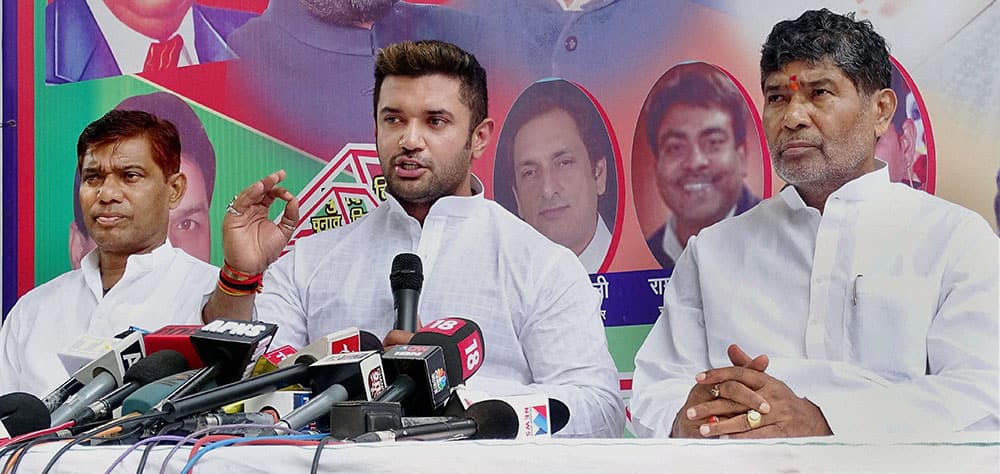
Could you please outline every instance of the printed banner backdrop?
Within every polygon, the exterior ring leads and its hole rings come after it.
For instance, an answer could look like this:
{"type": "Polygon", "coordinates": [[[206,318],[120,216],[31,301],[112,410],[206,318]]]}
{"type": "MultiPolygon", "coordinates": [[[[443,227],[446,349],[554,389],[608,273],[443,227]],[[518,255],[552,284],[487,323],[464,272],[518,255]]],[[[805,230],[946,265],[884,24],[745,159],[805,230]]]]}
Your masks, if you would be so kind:
{"type": "Polygon", "coordinates": [[[386,196],[373,143],[372,103],[374,50],[398,40],[432,38],[453,42],[475,53],[489,73],[490,113],[500,125],[489,152],[472,166],[488,194],[553,240],[573,249],[592,272],[593,287],[604,297],[603,315],[612,354],[623,376],[622,387],[628,394],[635,352],[661,311],[663,286],[686,237],[707,224],[740,212],[775,194],[784,184],[772,171],[758,116],[762,103],[758,66],[760,46],[773,23],[822,6],[870,19],[889,42],[896,65],[892,82],[900,103],[892,128],[879,144],[878,156],[889,164],[891,178],[973,209],[996,225],[1000,129],[1000,55],[994,44],[1000,33],[1000,8],[991,0],[954,3],[852,0],[757,2],[730,0],[590,0],[581,11],[564,11],[559,0],[541,0],[398,2],[387,0],[370,29],[346,25],[307,7],[308,1],[199,0],[182,23],[177,42],[152,50],[107,7],[90,9],[86,0],[4,1],[4,15],[17,14],[17,63],[4,69],[5,103],[17,104],[16,138],[16,156],[5,148],[4,315],[16,296],[68,270],[91,245],[74,222],[75,143],[84,126],[112,108],[143,108],[172,118],[184,138],[184,169],[194,184],[181,208],[171,216],[171,241],[213,264],[222,264],[220,225],[227,201],[247,184],[278,168],[288,171],[287,187],[300,194],[305,212],[293,240],[353,221],[379,205],[386,196]]]}

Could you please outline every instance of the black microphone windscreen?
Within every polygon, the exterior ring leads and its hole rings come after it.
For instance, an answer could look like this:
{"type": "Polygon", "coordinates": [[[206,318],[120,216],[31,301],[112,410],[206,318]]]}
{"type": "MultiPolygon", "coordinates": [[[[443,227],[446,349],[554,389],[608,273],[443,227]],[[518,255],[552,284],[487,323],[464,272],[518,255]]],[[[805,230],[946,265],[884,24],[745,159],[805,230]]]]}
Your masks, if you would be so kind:
{"type": "Polygon", "coordinates": [[[411,253],[400,253],[394,258],[391,266],[390,283],[392,291],[402,289],[421,290],[423,281],[422,264],[419,256],[411,253]]]}
{"type": "Polygon", "coordinates": [[[374,351],[383,352],[383,345],[381,341],[377,336],[370,332],[361,330],[363,331],[359,331],[359,341],[360,351],[374,351]]]}
{"type": "Polygon", "coordinates": [[[43,402],[36,396],[22,392],[13,392],[0,397],[0,418],[6,430],[12,437],[44,429],[50,426],[50,416],[49,411],[43,402]]]}
{"type": "Polygon", "coordinates": [[[184,356],[177,351],[171,350],[161,350],[141,359],[133,364],[125,373],[123,379],[125,383],[135,382],[141,385],[145,385],[166,377],[188,370],[188,364],[184,356]]]}
{"type": "Polygon", "coordinates": [[[571,415],[568,406],[558,399],[549,398],[549,409],[551,433],[557,433],[567,425],[571,415]]]}
{"type": "Polygon", "coordinates": [[[465,413],[464,417],[474,420],[477,425],[477,432],[469,439],[515,439],[519,430],[519,417],[512,406],[502,400],[485,400],[469,406],[465,413]]]}

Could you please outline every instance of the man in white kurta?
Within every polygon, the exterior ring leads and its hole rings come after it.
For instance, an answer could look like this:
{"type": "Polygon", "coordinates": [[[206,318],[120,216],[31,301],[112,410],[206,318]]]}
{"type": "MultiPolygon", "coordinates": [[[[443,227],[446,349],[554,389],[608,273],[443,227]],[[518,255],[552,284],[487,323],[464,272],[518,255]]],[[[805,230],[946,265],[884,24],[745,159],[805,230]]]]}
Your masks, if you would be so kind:
{"type": "Polygon", "coordinates": [[[248,187],[233,199],[223,223],[225,259],[224,278],[235,282],[233,288],[216,290],[204,310],[205,319],[243,317],[279,323],[276,343],[301,346],[320,336],[351,326],[385,336],[385,345],[406,344],[413,334],[393,328],[393,300],[388,277],[395,255],[405,252],[418,254],[422,262],[424,279],[417,311],[423,323],[454,315],[475,321],[481,328],[484,350],[483,366],[468,382],[470,387],[497,395],[541,393],[565,402],[571,415],[560,436],[613,437],[623,434],[624,411],[599,312],[601,301],[574,252],[547,239],[496,203],[484,199],[482,185],[471,174],[471,161],[482,155],[492,136],[494,121],[487,117],[485,72],[472,55],[451,44],[435,41],[396,43],[381,50],[376,65],[376,133],[378,152],[389,196],[386,202],[363,218],[343,227],[298,240],[290,253],[278,258],[298,219],[298,204],[290,192],[278,186],[285,173],[277,172],[248,187]],[[277,199],[289,201],[277,224],[267,217],[270,205],[277,199]],[[263,292],[257,296],[252,282],[263,272],[263,292]]]}
{"type": "Polygon", "coordinates": [[[599,312],[600,300],[580,262],[570,250],[551,241],[494,202],[483,198],[481,185],[474,181],[474,196],[444,196],[433,205],[422,226],[392,197],[359,222],[298,240],[290,252],[270,266],[255,304],[256,318],[279,325],[273,347],[288,344],[298,348],[322,336],[353,325],[379,335],[391,331],[395,318],[388,275],[394,256],[408,251],[421,257],[424,279],[417,312],[424,323],[451,315],[474,320],[482,330],[485,355],[484,364],[467,386],[490,393],[508,394],[541,392],[567,403],[572,413],[566,434],[591,437],[620,436],[624,422],[615,367],[608,351],[599,312]]]}
{"type": "Polygon", "coordinates": [[[776,25],[764,46],[761,63],[765,105],[762,118],[776,172],[789,184],[779,194],[744,214],[715,224],[690,240],[665,291],[663,311],[637,355],[631,406],[633,426],[643,436],[760,438],[835,435],[846,438],[892,439],[889,435],[935,436],[959,430],[998,430],[998,240],[983,218],[968,210],[900,184],[890,184],[887,166],[874,158],[874,142],[887,130],[897,102],[890,84],[890,62],[884,40],[866,23],[822,9],[776,25]],[[765,355],[751,361],[745,353],[765,355]]]}
{"type": "Polygon", "coordinates": [[[822,215],[805,205],[793,186],[745,214],[706,229],[690,241],[665,292],[663,313],[638,355],[631,409],[633,426],[643,435],[667,436],[698,372],[731,364],[726,355],[727,346],[735,342],[751,354],[767,353],[771,360],[766,372],[820,407],[834,434],[850,437],[956,431],[968,428],[997,429],[997,282],[998,240],[987,223],[977,214],[903,185],[890,183],[886,166],[846,184],[830,197],[822,215]]]}
{"type": "Polygon", "coordinates": [[[57,355],[82,335],[112,337],[134,326],[152,331],[168,324],[199,323],[201,308],[214,288],[218,269],[174,247],[167,241],[169,212],[180,204],[186,190],[186,177],[180,170],[180,141],[174,125],[145,112],[113,110],[87,126],[79,138],[77,171],[81,179],[78,196],[84,225],[97,246],[83,259],[81,268],[61,275],[24,295],[9,313],[0,331],[0,393],[22,390],[42,397],[70,376],[57,355]]]}
{"type": "Polygon", "coordinates": [[[201,324],[200,309],[215,286],[218,270],[166,242],[149,253],[129,256],[126,271],[121,280],[104,295],[101,283],[98,250],[91,251],[81,262],[81,268],[65,273],[34,289],[18,300],[0,331],[0,393],[23,391],[42,397],[70,377],[58,357],[59,350],[69,347],[81,334],[111,337],[133,326],[148,330],[155,330],[168,324],[201,324]]]}

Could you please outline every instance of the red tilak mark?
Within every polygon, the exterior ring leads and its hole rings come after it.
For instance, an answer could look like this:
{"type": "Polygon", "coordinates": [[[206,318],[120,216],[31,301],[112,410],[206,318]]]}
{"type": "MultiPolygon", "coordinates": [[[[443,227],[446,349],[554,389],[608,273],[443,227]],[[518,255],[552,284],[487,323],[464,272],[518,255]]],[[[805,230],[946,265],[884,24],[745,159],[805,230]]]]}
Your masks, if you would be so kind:
{"type": "Polygon", "coordinates": [[[790,82],[789,87],[793,92],[797,92],[799,90],[799,86],[797,82],[797,75],[793,75],[789,78],[790,82]]]}

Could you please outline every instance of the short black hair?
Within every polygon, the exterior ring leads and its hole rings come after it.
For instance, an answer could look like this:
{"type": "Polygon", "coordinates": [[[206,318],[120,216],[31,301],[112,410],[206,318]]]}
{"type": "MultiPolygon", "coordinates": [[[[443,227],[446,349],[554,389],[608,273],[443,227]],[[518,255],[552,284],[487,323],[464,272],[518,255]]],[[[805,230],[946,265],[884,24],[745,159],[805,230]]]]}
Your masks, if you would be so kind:
{"type": "Polygon", "coordinates": [[[853,13],[842,15],[825,9],[807,11],[796,19],[781,21],[774,26],[762,48],[760,65],[762,90],[767,77],[792,62],[801,61],[816,64],[828,59],[840,69],[864,96],[869,97],[876,92],[891,87],[891,62],[889,58],[889,49],[884,38],[875,31],[869,20],[856,21],[853,13]]]}
{"type": "Polygon", "coordinates": [[[524,125],[534,118],[554,110],[562,110],[570,116],[579,131],[580,137],[587,150],[592,166],[601,158],[613,160],[614,156],[604,119],[598,112],[594,104],[581,89],[568,81],[557,79],[541,80],[532,85],[521,94],[506,116],[503,126],[504,130],[498,142],[498,154],[505,155],[497,158],[497,162],[506,165],[513,166],[513,142],[517,134],[524,125]]]}
{"type": "MultiPolygon", "coordinates": [[[[606,177],[609,191],[617,184],[615,149],[610,137],[611,130],[593,99],[579,86],[567,80],[555,78],[547,78],[533,83],[519,95],[507,114],[497,143],[494,172],[494,200],[516,214],[516,206],[512,187],[516,185],[513,151],[515,137],[525,123],[536,117],[553,110],[564,110],[575,123],[585,146],[593,169],[598,159],[606,159],[606,177]]],[[[616,211],[617,199],[612,192],[605,192],[598,204],[598,210],[607,223],[613,222],[616,211]]]]}
{"type": "Polygon", "coordinates": [[[156,92],[149,94],[132,96],[125,99],[114,108],[120,110],[138,110],[147,112],[172,123],[176,128],[180,137],[182,155],[187,156],[190,162],[200,169],[205,180],[207,196],[210,202],[213,194],[216,172],[216,153],[202,122],[190,105],[178,96],[165,92],[156,92]]]}
{"type": "Polygon", "coordinates": [[[165,179],[179,172],[181,144],[176,127],[170,122],[147,112],[130,110],[111,110],[87,126],[79,137],[77,145],[77,172],[81,172],[84,155],[96,148],[135,137],[144,137],[149,142],[154,162],[162,169],[165,179]]]}
{"type": "Polygon", "coordinates": [[[475,129],[488,115],[488,94],[486,72],[474,55],[453,44],[436,40],[422,40],[401,42],[388,45],[378,51],[374,70],[375,80],[373,110],[377,116],[382,83],[387,76],[419,77],[436,74],[440,74],[456,78],[460,81],[461,100],[471,111],[470,131],[475,129]]]}
{"type": "Polygon", "coordinates": [[[715,66],[701,62],[678,64],[666,72],[660,82],[663,83],[650,99],[649,109],[645,123],[647,141],[654,156],[658,157],[658,131],[663,118],[672,106],[683,105],[704,108],[718,108],[729,115],[733,131],[735,146],[744,145],[746,137],[746,127],[749,115],[747,103],[732,79],[715,66]]]}

